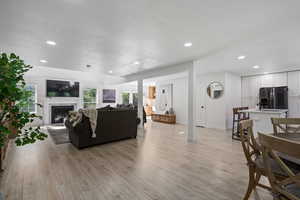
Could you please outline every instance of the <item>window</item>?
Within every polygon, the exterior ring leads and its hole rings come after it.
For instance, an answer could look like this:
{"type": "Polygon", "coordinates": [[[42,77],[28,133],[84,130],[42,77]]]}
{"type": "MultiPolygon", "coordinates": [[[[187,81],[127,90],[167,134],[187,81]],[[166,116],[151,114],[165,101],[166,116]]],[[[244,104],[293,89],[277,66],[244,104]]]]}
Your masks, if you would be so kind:
{"type": "Polygon", "coordinates": [[[134,93],[132,94],[133,96],[133,105],[137,106],[138,104],[138,93],[134,93]]]}
{"type": "Polygon", "coordinates": [[[83,100],[84,108],[91,109],[96,109],[96,103],[97,89],[85,89],[83,92],[83,100]]]}
{"type": "Polygon", "coordinates": [[[22,104],[22,111],[25,112],[36,113],[37,109],[37,100],[36,85],[26,85],[25,88],[26,91],[29,92],[30,92],[30,97],[29,95],[28,101],[25,102],[23,106],[22,104]]]}
{"type": "Polygon", "coordinates": [[[122,93],[122,102],[124,105],[128,105],[130,100],[129,101],[130,97],[130,93],[122,93]]]}

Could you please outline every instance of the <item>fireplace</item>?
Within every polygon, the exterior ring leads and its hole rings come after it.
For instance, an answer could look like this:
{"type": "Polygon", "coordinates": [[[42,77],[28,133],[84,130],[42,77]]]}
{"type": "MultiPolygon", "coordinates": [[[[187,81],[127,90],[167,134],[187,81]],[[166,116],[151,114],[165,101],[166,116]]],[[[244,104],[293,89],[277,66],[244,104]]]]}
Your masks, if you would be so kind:
{"type": "Polygon", "coordinates": [[[51,106],[51,124],[65,123],[64,122],[64,120],[68,114],[69,111],[73,111],[74,109],[74,105],[69,105],[71,106],[51,106]]]}

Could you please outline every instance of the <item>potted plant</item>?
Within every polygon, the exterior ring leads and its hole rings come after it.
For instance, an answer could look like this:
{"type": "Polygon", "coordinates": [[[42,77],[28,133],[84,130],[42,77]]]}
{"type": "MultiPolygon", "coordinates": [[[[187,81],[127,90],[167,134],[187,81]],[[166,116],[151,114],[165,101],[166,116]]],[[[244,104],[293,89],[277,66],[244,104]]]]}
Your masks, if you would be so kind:
{"type": "Polygon", "coordinates": [[[2,170],[2,162],[5,156],[7,147],[10,139],[14,139],[17,146],[22,146],[27,144],[31,144],[39,140],[43,140],[48,136],[42,132],[39,126],[35,127],[27,126],[37,118],[42,118],[35,114],[24,111],[24,105],[28,104],[30,97],[31,93],[25,90],[25,85],[24,74],[33,67],[25,64],[24,61],[14,54],[7,55],[5,52],[0,55],[0,166],[2,170]]]}

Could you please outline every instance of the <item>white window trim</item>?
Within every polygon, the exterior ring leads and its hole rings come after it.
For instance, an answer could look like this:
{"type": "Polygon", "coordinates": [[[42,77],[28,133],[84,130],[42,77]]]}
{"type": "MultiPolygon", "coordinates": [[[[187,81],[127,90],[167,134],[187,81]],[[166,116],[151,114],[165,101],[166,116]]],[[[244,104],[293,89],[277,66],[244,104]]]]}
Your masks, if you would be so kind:
{"type": "MultiPolygon", "coordinates": [[[[31,114],[37,114],[37,84],[32,84],[28,83],[30,84],[26,84],[25,88],[27,86],[33,86],[35,91],[33,92],[35,93],[34,100],[34,109],[35,111],[33,112],[28,112],[31,114]]],[[[29,111],[29,109],[27,110],[29,111]]]]}
{"type": "Polygon", "coordinates": [[[128,93],[129,95],[129,104],[131,104],[132,100],[132,92],[130,91],[123,91],[122,93],[121,91],[121,96],[122,104],[124,104],[123,99],[123,93],[128,93]]]}
{"type": "Polygon", "coordinates": [[[37,86],[38,85],[34,84],[33,85],[35,89],[35,95],[34,99],[35,111],[30,113],[34,114],[37,114],[37,108],[38,110],[37,102],[38,104],[37,99],[37,86]]]}
{"type": "Polygon", "coordinates": [[[83,107],[85,103],[90,103],[95,104],[95,105],[97,109],[98,95],[99,97],[98,92],[98,88],[84,88],[83,90],[82,101],[83,104],[82,105],[83,107]],[[95,102],[85,102],[84,99],[84,91],[87,90],[91,90],[92,89],[96,89],[96,97],[95,102]]]}

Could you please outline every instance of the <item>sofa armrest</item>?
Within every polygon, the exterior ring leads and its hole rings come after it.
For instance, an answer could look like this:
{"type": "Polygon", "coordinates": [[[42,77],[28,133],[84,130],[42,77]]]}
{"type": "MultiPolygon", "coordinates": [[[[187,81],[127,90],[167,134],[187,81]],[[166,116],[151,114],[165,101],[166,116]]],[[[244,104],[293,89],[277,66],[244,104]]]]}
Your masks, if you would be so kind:
{"type": "Polygon", "coordinates": [[[82,121],[80,122],[74,127],[66,122],[65,124],[69,131],[69,136],[71,143],[77,147],[78,148],[83,148],[91,145],[93,138],[91,137],[92,133],[91,127],[90,125],[89,118],[83,116],[82,121]]]}

